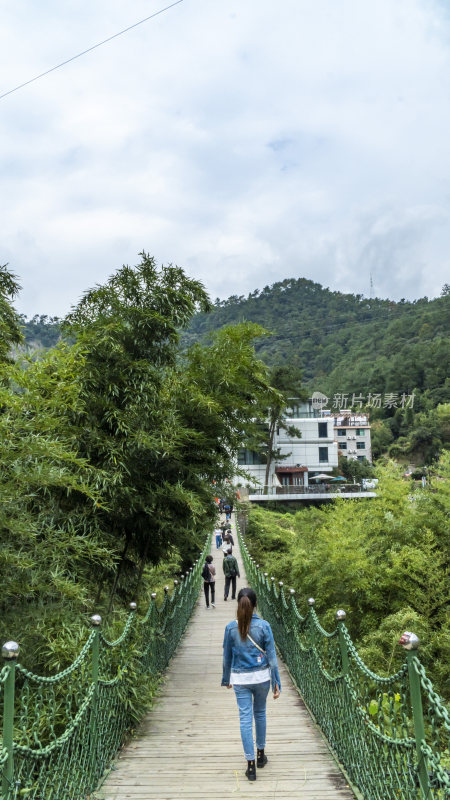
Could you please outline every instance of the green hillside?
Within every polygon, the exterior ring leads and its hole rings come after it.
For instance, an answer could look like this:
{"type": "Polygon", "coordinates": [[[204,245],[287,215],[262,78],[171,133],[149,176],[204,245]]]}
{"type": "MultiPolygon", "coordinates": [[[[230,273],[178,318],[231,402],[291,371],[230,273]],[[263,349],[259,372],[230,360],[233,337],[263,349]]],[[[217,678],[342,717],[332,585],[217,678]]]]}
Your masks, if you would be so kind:
{"type": "Polygon", "coordinates": [[[25,341],[28,346],[38,349],[46,349],[54,346],[59,340],[61,333],[60,325],[61,321],[58,317],[50,317],[46,315],[39,315],[35,314],[31,319],[27,319],[24,315],[21,315],[20,320],[25,341]]]}
{"type": "Polygon", "coordinates": [[[191,340],[219,327],[245,320],[257,322],[273,333],[258,346],[259,355],[269,364],[296,363],[301,367],[306,384],[328,393],[344,390],[390,392],[412,389],[433,390],[436,400],[450,399],[450,388],[443,389],[450,367],[450,296],[447,286],[442,297],[432,300],[423,298],[413,302],[370,299],[357,295],[334,292],[306,279],[288,279],[250,294],[247,298],[234,296],[224,301],[216,301],[214,311],[209,314],[199,314],[192,321],[187,337],[191,340]]]}
{"type": "MultiPolygon", "coordinates": [[[[257,354],[270,366],[288,364],[300,367],[305,387],[311,392],[320,390],[330,398],[329,408],[351,407],[354,394],[358,399],[353,406],[356,410],[368,401],[373,429],[374,455],[378,456],[390,449],[390,455],[419,464],[433,462],[439,449],[450,441],[450,285],[444,285],[441,297],[431,300],[425,297],[412,302],[371,299],[330,290],[312,281],[301,278],[285,280],[252,292],[246,297],[232,296],[223,301],[217,299],[211,312],[197,314],[182,338],[185,347],[224,326],[244,321],[260,323],[270,334],[257,343],[257,354]],[[348,395],[342,403],[335,395],[348,395]],[[374,395],[381,395],[377,405],[374,395]]],[[[59,319],[34,316],[32,320],[24,320],[26,342],[47,347],[55,343],[59,334],[59,319]]]]}
{"type": "Polygon", "coordinates": [[[321,391],[330,398],[329,408],[351,407],[354,394],[360,400],[352,406],[357,409],[365,406],[371,415],[375,457],[389,450],[392,456],[418,464],[431,463],[442,446],[450,443],[450,287],[446,284],[441,297],[431,300],[425,297],[412,302],[375,299],[332,291],[307,279],[287,279],[242,297],[233,296],[225,301],[217,300],[212,313],[196,315],[184,337],[186,345],[217,328],[246,320],[259,323],[271,333],[257,344],[258,355],[270,365],[293,364],[301,368],[305,387],[311,391],[321,391]],[[348,395],[342,403],[336,395],[348,395]],[[373,396],[379,394],[378,406],[373,396]]]}

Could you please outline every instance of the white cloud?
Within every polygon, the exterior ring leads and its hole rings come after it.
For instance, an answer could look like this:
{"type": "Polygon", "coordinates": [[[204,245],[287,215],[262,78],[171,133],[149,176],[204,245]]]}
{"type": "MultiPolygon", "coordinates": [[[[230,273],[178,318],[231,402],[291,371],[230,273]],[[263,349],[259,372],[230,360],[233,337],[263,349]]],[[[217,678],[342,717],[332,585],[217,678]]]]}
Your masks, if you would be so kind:
{"type": "MultiPolygon", "coordinates": [[[[375,6],[367,0],[285,0],[281,5],[269,0],[185,0],[180,5],[80,59],[0,101],[2,262],[8,261],[25,286],[18,307],[26,313],[64,314],[86,288],[102,280],[122,263],[137,263],[137,253],[144,248],[162,262],[174,261],[205,283],[213,297],[244,293],[286,277],[308,277],[336,289],[368,294],[371,272],[378,295],[396,297],[436,296],[448,278],[447,255],[450,243],[449,147],[450,21],[444,4],[430,0],[380,0],[375,6]]],[[[43,1],[39,6],[20,0],[5,11],[0,41],[1,92],[163,7],[154,0],[130,0],[126,7],[118,0],[43,1]]]]}

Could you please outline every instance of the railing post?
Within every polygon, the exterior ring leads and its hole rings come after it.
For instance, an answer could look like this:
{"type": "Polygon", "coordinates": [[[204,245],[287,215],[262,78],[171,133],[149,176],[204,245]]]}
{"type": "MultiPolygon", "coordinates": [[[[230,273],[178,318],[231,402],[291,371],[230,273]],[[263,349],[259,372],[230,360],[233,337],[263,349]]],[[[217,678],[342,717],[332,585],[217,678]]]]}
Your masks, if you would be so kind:
{"type": "Polygon", "coordinates": [[[102,621],[101,615],[96,614],[91,617],[91,623],[95,631],[92,646],[92,668],[91,672],[92,676],[92,680],[96,687],[98,683],[99,667],[100,626],[102,621]]]}
{"type": "Polygon", "coordinates": [[[309,608],[307,616],[307,630],[306,634],[308,643],[311,648],[315,642],[316,626],[314,625],[313,612],[314,612],[315,598],[310,596],[307,601],[309,608]]]}
{"type": "Polygon", "coordinates": [[[349,661],[347,645],[345,639],[343,627],[344,622],[346,618],[346,612],[340,608],[336,613],[336,620],[338,624],[340,649],[341,653],[342,669],[343,674],[347,676],[349,669],[349,661]]]}
{"type": "Polygon", "coordinates": [[[91,659],[91,676],[94,687],[94,692],[92,702],[92,713],[90,727],[90,735],[91,739],[90,754],[91,768],[95,770],[97,762],[97,751],[99,743],[98,728],[98,688],[99,666],[100,642],[100,629],[102,618],[99,614],[93,614],[90,619],[91,624],[94,630],[94,637],[92,642],[91,659]]]}
{"type": "Polygon", "coordinates": [[[16,661],[19,654],[19,645],[13,641],[7,641],[2,648],[2,656],[7,661],[8,673],[5,680],[4,687],[3,732],[3,747],[7,752],[7,760],[4,766],[4,770],[2,778],[2,798],[9,798],[14,776],[13,735],[14,725],[15,685],[15,673],[16,661]]]}
{"type": "Polygon", "coordinates": [[[422,701],[420,679],[413,662],[419,645],[419,639],[414,633],[405,631],[399,641],[406,652],[410,692],[410,696],[413,718],[414,730],[416,745],[417,771],[422,795],[425,800],[429,799],[431,790],[427,766],[424,754],[422,753],[421,744],[425,739],[425,734],[422,701]]]}

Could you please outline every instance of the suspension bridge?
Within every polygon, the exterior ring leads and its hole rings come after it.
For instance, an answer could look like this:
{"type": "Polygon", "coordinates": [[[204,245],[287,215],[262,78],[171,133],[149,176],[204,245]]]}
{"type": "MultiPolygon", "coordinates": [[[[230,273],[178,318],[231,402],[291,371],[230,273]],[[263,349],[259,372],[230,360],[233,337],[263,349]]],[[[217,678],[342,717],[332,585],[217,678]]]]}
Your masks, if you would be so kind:
{"type": "Polygon", "coordinates": [[[406,659],[400,670],[389,678],[376,675],[361,660],[346,629],[344,612],[338,611],[335,631],[325,632],[316,615],[312,597],[306,615],[300,615],[294,595],[256,564],[239,532],[240,585],[251,584],[257,592],[259,613],[271,623],[281,658],[282,695],[277,702],[268,697],[267,767],[258,771],[256,784],[247,783],[234,693],[220,686],[223,630],[227,622],[235,616],[235,602],[223,602],[222,555],[217,551],[217,607],[207,610],[200,591],[202,562],[209,551],[215,556],[210,534],[198,562],[170,589],[166,587],[162,604],[154,596],[146,615],[140,618],[133,603],[121,637],[109,642],[102,633],[99,616],[92,617],[92,631],[78,657],[66,670],[52,677],[35,676],[18,663],[17,645],[10,641],[3,646],[4,666],[0,674],[3,709],[3,736],[0,754],[3,800],[126,800],[179,800],[211,797],[217,800],[258,796],[259,800],[321,800],[361,798],[371,800],[450,800],[449,753],[450,719],[443,702],[435,692],[417,655],[415,635],[403,636],[406,659]],[[158,699],[131,738],[133,698],[167,670],[158,699]]]}

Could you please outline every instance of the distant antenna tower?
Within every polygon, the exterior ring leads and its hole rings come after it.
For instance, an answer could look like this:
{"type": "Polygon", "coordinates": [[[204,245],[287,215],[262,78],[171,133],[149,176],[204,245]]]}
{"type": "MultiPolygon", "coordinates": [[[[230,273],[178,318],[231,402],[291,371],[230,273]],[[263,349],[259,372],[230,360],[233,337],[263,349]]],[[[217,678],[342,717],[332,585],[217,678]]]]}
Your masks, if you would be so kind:
{"type": "Polygon", "coordinates": [[[370,275],[370,299],[373,299],[374,295],[373,279],[372,274],[371,272],[370,275]]]}

